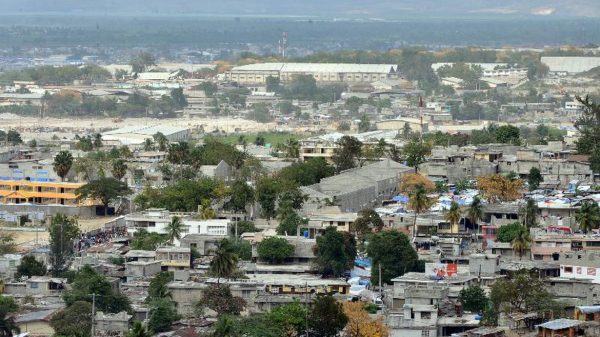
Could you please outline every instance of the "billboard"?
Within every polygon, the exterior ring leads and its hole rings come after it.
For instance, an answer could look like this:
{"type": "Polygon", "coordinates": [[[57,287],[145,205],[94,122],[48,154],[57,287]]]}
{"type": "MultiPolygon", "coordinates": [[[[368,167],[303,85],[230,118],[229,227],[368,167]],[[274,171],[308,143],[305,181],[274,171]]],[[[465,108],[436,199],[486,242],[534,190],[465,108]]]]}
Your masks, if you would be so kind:
{"type": "Polygon", "coordinates": [[[452,277],[457,274],[458,266],[457,264],[435,263],[425,263],[425,274],[430,277],[434,279],[439,279],[437,280],[445,279],[449,277],[452,277]]]}

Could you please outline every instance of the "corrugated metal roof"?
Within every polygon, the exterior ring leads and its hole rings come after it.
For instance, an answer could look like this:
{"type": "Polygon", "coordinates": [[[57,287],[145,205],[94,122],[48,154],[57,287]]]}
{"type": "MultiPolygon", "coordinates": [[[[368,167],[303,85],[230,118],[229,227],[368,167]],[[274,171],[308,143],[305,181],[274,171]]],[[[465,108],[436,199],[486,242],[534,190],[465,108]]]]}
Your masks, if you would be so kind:
{"type": "Polygon", "coordinates": [[[582,324],[582,321],[569,319],[559,319],[551,321],[541,324],[535,326],[551,330],[560,330],[565,329],[576,326],[582,324]]]}
{"type": "Polygon", "coordinates": [[[584,72],[600,66],[600,57],[541,57],[541,63],[546,64],[549,68],[551,72],[556,72],[579,73],[584,72]]]}
{"type": "Polygon", "coordinates": [[[260,63],[254,64],[234,67],[232,71],[276,71],[294,73],[384,73],[388,73],[397,71],[397,65],[389,64],[360,64],[338,63],[260,63]]]}
{"type": "Polygon", "coordinates": [[[600,306],[578,306],[577,309],[583,313],[585,314],[589,314],[596,313],[600,312],[600,306]]]}

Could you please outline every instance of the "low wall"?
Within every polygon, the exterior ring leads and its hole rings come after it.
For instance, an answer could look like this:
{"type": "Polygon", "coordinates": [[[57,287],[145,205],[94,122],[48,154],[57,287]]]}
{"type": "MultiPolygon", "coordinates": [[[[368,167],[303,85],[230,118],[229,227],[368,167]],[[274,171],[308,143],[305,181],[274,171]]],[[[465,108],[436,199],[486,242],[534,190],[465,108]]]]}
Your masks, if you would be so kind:
{"type": "Polygon", "coordinates": [[[43,205],[10,204],[0,204],[0,211],[4,211],[15,214],[22,213],[42,213],[46,216],[52,216],[61,213],[70,216],[77,216],[81,218],[90,218],[95,217],[95,212],[96,206],[84,206],[80,207],[72,206],[43,205]]]}

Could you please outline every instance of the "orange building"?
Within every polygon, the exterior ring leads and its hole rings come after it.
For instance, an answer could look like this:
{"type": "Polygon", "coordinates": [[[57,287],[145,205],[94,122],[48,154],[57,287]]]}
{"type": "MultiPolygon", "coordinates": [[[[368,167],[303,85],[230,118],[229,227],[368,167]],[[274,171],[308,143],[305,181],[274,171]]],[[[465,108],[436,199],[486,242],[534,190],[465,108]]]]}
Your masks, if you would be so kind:
{"type": "Polygon", "coordinates": [[[7,204],[22,204],[26,203],[47,205],[51,204],[55,204],[77,206],[88,206],[98,204],[94,201],[86,200],[79,200],[75,190],[85,184],[79,183],[53,182],[41,182],[26,180],[0,180],[0,203],[7,204]]]}

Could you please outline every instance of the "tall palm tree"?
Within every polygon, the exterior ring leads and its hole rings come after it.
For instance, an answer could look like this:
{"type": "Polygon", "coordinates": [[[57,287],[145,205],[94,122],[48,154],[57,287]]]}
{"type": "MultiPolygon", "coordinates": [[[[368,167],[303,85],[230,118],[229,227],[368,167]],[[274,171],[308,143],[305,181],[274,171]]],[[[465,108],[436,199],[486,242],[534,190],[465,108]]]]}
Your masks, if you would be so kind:
{"type": "Polygon", "coordinates": [[[530,236],[529,231],[525,226],[522,226],[513,240],[511,244],[513,251],[518,252],[519,254],[520,259],[522,259],[523,254],[525,250],[527,250],[530,246],[532,241],[530,236]]]}
{"type": "Polygon", "coordinates": [[[210,263],[209,267],[209,271],[219,279],[222,277],[227,277],[231,276],[237,267],[238,257],[235,252],[234,248],[231,243],[228,239],[223,239],[217,243],[215,248],[209,251],[214,255],[210,263]]]}
{"type": "Polygon", "coordinates": [[[427,210],[428,210],[431,205],[431,201],[427,195],[427,190],[423,184],[418,184],[410,194],[409,199],[408,207],[413,210],[415,214],[414,218],[413,229],[413,236],[416,236],[416,226],[417,218],[418,214],[422,213],[427,210]]]}
{"type": "Polygon", "coordinates": [[[166,229],[167,231],[167,236],[171,245],[176,240],[182,239],[181,238],[181,236],[184,229],[184,225],[180,217],[176,216],[174,216],[171,220],[166,229]]]}
{"type": "Polygon", "coordinates": [[[521,211],[523,218],[523,225],[527,227],[528,228],[535,227],[537,224],[537,215],[539,211],[539,209],[535,201],[531,199],[529,199],[526,204],[521,211]]]}
{"type": "Polygon", "coordinates": [[[473,226],[477,225],[477,228],[479,228],[478,222],[482,220],[484,216],[484,212],[483,205],[481,199],[477,196],[475,196],[470,206],[469,207],[467,214],[468,219],[469,219],[473,226]]]}
{"type": "Polygon", "coordinates": [[[62,181],[64,181],[64,179],[69,172],[73,164],[73,158],[72,154],[68,151],[64,150],[65,151],[61,151],[54,157],[53,168],[57,175],[60,176],[62,181]]]}
{"type": "Polygon", "coordinates": [[[126,337],[151,337],[152,335],[141,322],[136,320],[133,324],[132,328],[126,333],[126,337]]]}
{"type": "Polygon", "coordinates": [[[166,151],[167,149],[168,142],[169,142],[166,136],[163,134],[159,132],[157,132],[153,137],[154,141],[158,144],[159,151],[166,151]]]}
{"type": "Polygon", "coordinates": [[[152,139],[148,138],[146,138],[143,145],[144,151],[150,151],[154,149],[154,143],[152,139]]]}
{"type": "Polygon", "coordinates": [[[295,159],[299,157],[300,155],[300,143],[295,139],[292,138],[288,139],[285,146],[286,150],[286,157],[295,159]]]}
{"type": "Polygon", "coordinates": [[[6,312],[6,310],[0,310],[0,337],[12,337],[14,332],[15,334],[19,334],[20,330],[19,326],[15,322],[13,316],[6,312]]]}
{"type": "Polygon", "coordinates": [[[575,218],[579,225],[580,229],[587,233],[590,230],[599,228],[600,222],[600,208],[596,202],[592,201],[586,201],[582,203],[580,208],[577,212],[575,218]]]}
{"type": "Polygon", "coordinates": [[[201,208],[199,214],[199,215],[202,220],[213,219],[216,217],[216,213],[214,209],[212,207],[210,199],[204,198],[201,203],[201,208]]]}
{"type": "Polygon", "coordinates": [[[454,232],[454,228],[458,223],[460,221],[461,217],[460,207],[458,203],[454,201],[452,201],[450,208],[444,215],[444,219],[449,222],[450,222],[451,228],[451,232],[454,232]]]}
{"type": "Polygon", "coordinates": [[[113,160],[112,165],[111,172],[114,178],[120,181],[125,175],[127,172],[127,165],[126,165],[124,160],[120,159],[115,159],[117,160],[113,160]]]}

